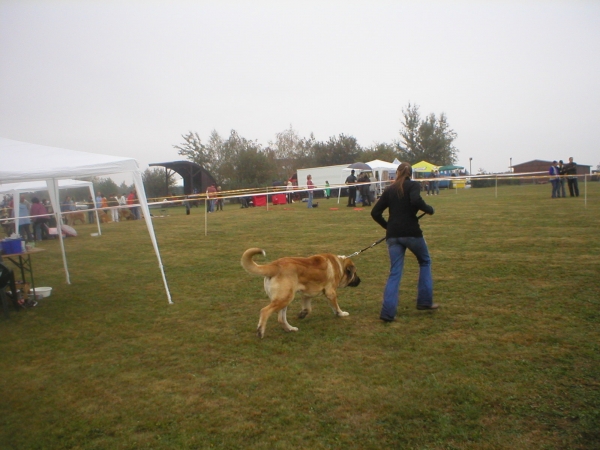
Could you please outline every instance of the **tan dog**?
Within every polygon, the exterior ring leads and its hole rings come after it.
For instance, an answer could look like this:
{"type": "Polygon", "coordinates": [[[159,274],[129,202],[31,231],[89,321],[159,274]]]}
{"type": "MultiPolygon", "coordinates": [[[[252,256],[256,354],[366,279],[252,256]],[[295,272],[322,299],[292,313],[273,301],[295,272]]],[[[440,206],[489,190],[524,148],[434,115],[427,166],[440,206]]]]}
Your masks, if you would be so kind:
{"type": "Polygon", "coordinates": [[[68,224],[72,226],[74,226],[77,221],[79,221],[83,224],[87,223],[86,222],[85,217],[85,213],[80,211],[81,212],[74,212],[67,215],[68,219],[68,224]]]}
{"type": "Polygon", "coordinates": [[[134,216],[133,215],[129,209],[121,208],[119,211],[120,220],[134,220],[134,216]]]}
{"type": "Polygon", "coordinates": [[[355,287],[360,283],[360,279],[356,273],[356,267],[352,261],[345,257],[326,253],[308,257],[285,257],[264,265],[258,265],[252,259],[254,255],[261,254],[266,255],[263,249],[251,248],[245,251],[241,259],[241,265],[248,273],[263,276],[265,291],[272,302],[261,310],[257,333],[260,338],[264,337],[265,329],[269,316],[274,312],[278,312],[278,320],[286,331],[298,331],[297,327],[292,327],[287,321],[286,313],[288,305],[293,301],[296,292],[302,292],[302,309],[298,316],[301,320],[312,311],[310,297],[323,293],[328,299],[333,312],[338,316],[346,316],[350,314],[342,311],[337,303],[337,289],[349,286],[355,287]]]}
{"type": "Polygon", "coordinates": [[[110,216],[103,210],[99,210],[97,211],[99,219],[101,223],[109,223],[111,220],[110,216]]]}

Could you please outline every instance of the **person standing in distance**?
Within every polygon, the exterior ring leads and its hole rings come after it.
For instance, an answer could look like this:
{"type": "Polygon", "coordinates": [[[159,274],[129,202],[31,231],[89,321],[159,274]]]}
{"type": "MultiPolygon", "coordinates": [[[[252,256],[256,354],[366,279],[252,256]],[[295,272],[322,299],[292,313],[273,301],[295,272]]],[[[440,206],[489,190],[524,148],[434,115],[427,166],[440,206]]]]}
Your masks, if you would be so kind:
{"type": "Polygon", "coordinates": [[[417,216],[418,210],[430,215],[434,215],[434,208],[426,204],[420,194],[420,183],[411,180],[412,168],[408,163],[402,162],[397,169],[396,178],[392,185],[385,189],[379,200],[375,204],[371,212],[371,217],[386,230],[386,238],[390,260],[390,270],[384,291],[382,308],[380,314],[381,321],[390,322],[395,319],[399,300],[399,291],[403,268],[406,249],[410,250],[416,257],[420,267],[419,274],[416,307],[420,310],[436,310],[439,306],[433,302],[433,284],[431,268],[431,260],[426,242],[420,228],[417,216]],[[389,216],[387,220],[383,217],[383,212],[389,208],[389,216]]]}
{"type": "Polygon", "coordinates": [[[567,176],[567,181],[569,192],[571,197],[579,197],[579,192],[577,176],[577,163],[573,162],[573,157],[569,157],[569,163],[565,164],[563,169],[563,173],[567,176]]]}
{"type": "Polygon", "coordinates": [[[566,197],[565,184],[564,171],[564,167],[563,160],[559,160],[558,166],[559,180],[559,197],[565,198],[566,197]]]}
{"type": "Polygon", "coordinates": [[[559,182],[560,180],[558,176],[559,174],[559,170],[557,161],[553,161],[553,162],[549,169],[550,180],[552,187],[552,191],[551,198],[559,198],[559,186],[560,188],[559,182]]]}
{"type": "Polygon", "coordinates": [[[308,203],[307,207],[309,208],[313,208],[313,190],[315,187],[314,183],[312,181],[312,176],[309,174],[308,176],[307,174],[308,203]]]}
{"type": "Polygon", "coordinates": [[[355,170],[351,170],[351,175],[346,178],[345,183],[345,184],[350,185],[349,189],[348,190],[348,202],[347,206],[350,207],[355,207],[356,205],[356,188],[355,183],[357,182],[357,178],[355,175],[355,170]]]}

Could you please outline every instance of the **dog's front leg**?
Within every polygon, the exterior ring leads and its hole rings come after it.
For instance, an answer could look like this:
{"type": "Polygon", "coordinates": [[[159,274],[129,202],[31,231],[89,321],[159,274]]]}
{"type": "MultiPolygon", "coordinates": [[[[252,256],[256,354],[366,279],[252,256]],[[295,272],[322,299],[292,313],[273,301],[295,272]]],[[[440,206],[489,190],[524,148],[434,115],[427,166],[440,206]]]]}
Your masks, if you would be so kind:
{"type": "Polygon", "coordinates": [[[285,307],[279,311],[278,315],[278,319],[279,323],[283,326],[284,330],[289,332],[294,331],[298,331],[298,327],[292,327],[287,321],[287,316],[286,314],[287,310],[287,306],[285,307]]]}
{"type": "Polygon", "coordinates": [[[328,299],[330,303],[330,307],[331,307],[335,315],[341,317],[347,316],[350,314],[349,313],[341,310],[337,301],[337,294],[335,290],[331,291],[326,292],[326,296],[328,299]]]}

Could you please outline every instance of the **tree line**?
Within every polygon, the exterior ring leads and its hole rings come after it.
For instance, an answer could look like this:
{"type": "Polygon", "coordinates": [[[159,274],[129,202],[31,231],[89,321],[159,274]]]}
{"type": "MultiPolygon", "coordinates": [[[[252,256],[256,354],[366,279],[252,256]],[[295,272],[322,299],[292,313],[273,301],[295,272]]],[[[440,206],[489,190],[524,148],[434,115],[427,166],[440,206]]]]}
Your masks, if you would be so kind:
{"type": "MultiPolygon", "coordinates": [[[[418,105],[409,103],[403,110],[398,139],[388,143],[377,143],[364,147],[360,145],[355,137],[343,134],[331,137],[326,141],[318,141],[312,133],[307,137],[302,137],[291,127],[277,134],[265,147],[258,142],[241,136],[233,129],[226,139],[213,129],[207,140],[203,141],[198,133],[190,131],[182,136],[184,142],[172,146],[178,150],[178,154],[203,167],[212,175],[223,190],[228,190],[269,186],[276,182],[285,183],[298,169],[369,161],[377,159],[391,162],[395,159],[413,164],[424,159],[438,166],[455,164],[458,151],[453,144],[458,134],[450,128],[446,115],[442,113],[436,116],[433,112],[422,118],[418,105]]],[[[167,192],[179,194],[174,186],[175,180],[171,176],[166,187],[166,168],[153,168],[144,170],[142,178],[148,199],[163,198],[167,192]]],[[[107,195],[129,193],[134,186],[123,183],[119,186],[109,178],[92,178],[94,189],[107,195]]]]}
{"type": "Polygon", "coordinates": [[[331,137],[326,141],[318,141],[312,133],[308,137],[301,137],[292,127],[276,134],[275,139],[264,146],[256,141],[244,138],[233,129],[225,140],[215,129],[204,142],[197,133],[191,131],[183,135],[183,142],[172,147],[178,150],[178,154],[206,169],[225,190],[266,186],[278,182],[284,182],[300,168],[316,167],[369,161],[378,159],[391,162],[395,159],[413,164],[422,160],[426,160],[436,165],[450,165],[456,163],[458,150],[452,145],[458,134],[450,128],[446,115],[442,113],[437,116],[432,113],[422,118],[418,106],[410,103],[402,110],[403,115],[398,140],[388,143],[376,143],[366,147],[360,145],[355,137],[343,134],[331,137]]]}

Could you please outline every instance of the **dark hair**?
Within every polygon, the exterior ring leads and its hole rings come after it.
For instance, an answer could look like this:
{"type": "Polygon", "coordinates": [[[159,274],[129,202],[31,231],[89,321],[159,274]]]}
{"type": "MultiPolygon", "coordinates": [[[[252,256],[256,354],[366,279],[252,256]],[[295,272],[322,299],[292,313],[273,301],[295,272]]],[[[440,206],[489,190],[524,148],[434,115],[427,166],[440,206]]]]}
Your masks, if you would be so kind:
{"type": "Polygon", "coordinates": [[[412,176],[412,168],[410,164],[403,162],[398,167],[396,171],[396,178],[393,185],[397,190],[400,196],[404,195],[403,185],[404,181],[412,176]]]}
{"type": "Polygon", "coordinates": [[[39,203],[39,199],[37,197],[33,197],[31,201],[33,202],[31,203],[39,203]]]}

